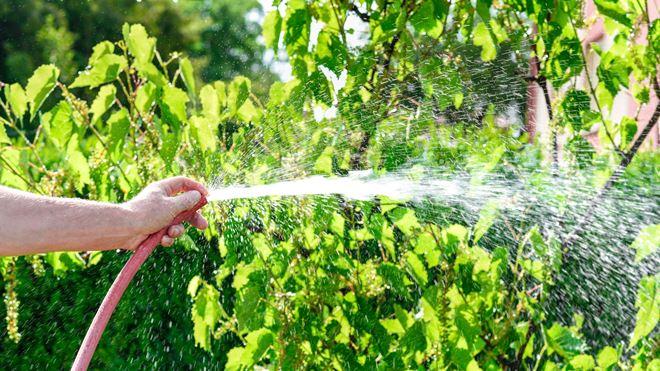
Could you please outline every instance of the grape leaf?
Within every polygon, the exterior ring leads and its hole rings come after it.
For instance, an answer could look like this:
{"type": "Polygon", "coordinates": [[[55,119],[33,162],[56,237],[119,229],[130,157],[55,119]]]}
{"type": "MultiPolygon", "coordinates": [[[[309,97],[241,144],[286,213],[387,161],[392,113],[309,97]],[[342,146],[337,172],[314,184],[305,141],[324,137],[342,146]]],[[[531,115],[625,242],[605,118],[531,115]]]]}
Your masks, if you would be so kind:
{"type": "Polygon", "coordinates": [[[67,166],[74,176],[75,186],[78,191],[82,193],[84,185],[91,184],[90,169],[86,158],[79,147],[79,143],[78,134],[73,134],[68,144],[66,153],[67,157],[67,166]]]}
{"type": "Polygon", "coordinates": [[[80,73],[78,76],[69,87],[71,88],[88,87],[94,88],[116,79],[122,70],[124,70],[127,66],[127,60],[122,56],[111,54],[104,55],[94,62],[90,69],[80,73]]]}
{"type": "Polygon", "coordinates": [[[94,125],[109,108],[113,105],[115,100],[116,90],[115,85],[109,84],[101,87],[96,97],[92,103],[90,111],[92,114],[91,124],[94,125]]]}
{"type": "Polygon", "coordinates": [[[635,346],[641,339],[650,334],[657,325],[660,315],[660,298],[658,294],[658,281],[660,281],[660,275],[654,276],[646,276],[640,281],[635,306],[638,310],[636,317],[635,328],[629,345],[629,349],[635,346]]]}
{"type": "Polygon", "coordinates": [[[28,101],[26,94],[24,90],[20,84],[14,83],[15,84],[6,85],[4,91],[5,89],[5,97],[11,108],[13,113],[16,117],[21,118],[25,113],[27,109],[28,101]]]}
{"type": "Polygon", "coordinates": [[[201,88],[199,96],[202,106],[202,111],[204,115],[209,118],[214,120],[218,120],[220,115],[220,105],[218,93],[215,88],[211,85],[206,85],[201,88]]]}
{"type": "Polygon", "coordinates": [[[190,95],[195,97],[196,91],[194,73],[192,64],[188,58],[182,58],[179,62],[180,69],[181,71],[181,75],[190,95]]]}
{"type": "Polygon", "coordinates": [[[277,8],[276,10],[271,11],[265,16],[262,27],[262,33],[266,47],[274,49],[275,54],[277,54],[278,46],[281,32],[282,24],[282,19],[277,8]]]}
{"type": "Polygon", "coordinates": [[[498,206],[499,202],[496,200],[491,200],[486,203],[480,211],[479,216],[481,216],[474,227],[473,242],[476,244],[492,225],[499,214],[498,210],[498,206]]]}
{"type": "Polygon", "coordinates": [[[60,71],[53,65],[43,65],[36,69],[33,75],[29,79],[25,91],[26,98],[30,103],[30,115],[33,117],[44,101],[55,87],[60,71]]]}
{"type": "Polygon", "coordinates": [[[143,65],[152,61],[154,55],[156,43],[156,39],[152,37],[149,37],[144,26],[139,24],[129,25],[125,23],[122,30],[124,39],[129,51],[135,58],[138,65],[143,65]]]}
{"type": "Polygon", "coordinates": [[[204,116],[191,116],[190,121],[192,134],[199,144],[201,149],[205,151],[215,152],[217,148],[216,144],[217,140],[217,130],[218,126],[216,121],[204,116]]]}
{"type": "Polygon", "coordinates": [[[473,42],[475,46],[482,46],[481,59],[486,62],[495,59],[497,53],[496,46],[485,23],[481,22],[478,23],[473,32],[473,42]]]}
{"type": "Polygon", "coordinates": [[[638,235],[631,245],[631,246],[636,252],[635,262],[640,262],[648,256],[653,254],[657,250],[660,245],[660,224],[656,224],[652,225],[648,225],[641,229],[638,235]]]}

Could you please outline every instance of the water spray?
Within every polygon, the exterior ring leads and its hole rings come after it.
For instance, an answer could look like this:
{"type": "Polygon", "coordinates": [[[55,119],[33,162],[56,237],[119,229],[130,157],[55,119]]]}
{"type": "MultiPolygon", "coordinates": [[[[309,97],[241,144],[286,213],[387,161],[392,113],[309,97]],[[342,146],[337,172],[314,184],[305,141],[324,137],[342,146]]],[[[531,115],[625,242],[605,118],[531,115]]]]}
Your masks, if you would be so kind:
{"type": "MultiPolygon", "coordinates": [[[[122,269],[113,283],[102,302],[88,330],[75,359],[71,369],[77,371],[87,370],[89,364],[98,344],[104,330],[112,314],[123,294],[138,270],[152,252],[159,244],[169,227],[169,226],[149,236],[141,243],[122,269]]],[[[207,202],[206,198],[202,195],[201,199],[193,208],[178,215],[172,222],[170,226],[179,224],[192,218],[195,214],[197,210],[204,206],[207,202]]]]}

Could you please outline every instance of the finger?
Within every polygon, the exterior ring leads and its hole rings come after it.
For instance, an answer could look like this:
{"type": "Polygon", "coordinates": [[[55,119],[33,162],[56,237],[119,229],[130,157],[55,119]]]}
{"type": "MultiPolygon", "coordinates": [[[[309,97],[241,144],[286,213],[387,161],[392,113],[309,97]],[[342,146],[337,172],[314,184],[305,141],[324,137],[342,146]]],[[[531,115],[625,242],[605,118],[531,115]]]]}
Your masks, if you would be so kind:
{"type": "Polygon", "coordinates": [[[166,235],[172,238],[176,238],[182,235],[185,230],[183,225],[179,224],[180,225],[174,225],[169,227],[166,235]]]}
{"type": "Polygon", "coordinates": [[[206,219],[202,216],[200,212],[196,212],[189,220],[188,222],[194,227],[199,229],[202,230],[206,229],[208,227],[208,223],[206,219]]]}
{"type": "Polygon", "coordinates": [[[165,192],[168,196],[172,196],[182,192],[185,192],[195,190],[204,195],[208,195],[208,190],[202,184],[191,179],[183,176],[177,176],[179,177],[168,178],[157,183],[165,192]]]}
{"type": "Polygon", "coordinates": [[[165,247],[169,247],[173,245],[174,239],[166,235],[162,237],[161,241],[161,245],[165,247]]]}
{"type": "Polygon", "coordinates": [[[195,190],[193,191],[189,191],[170,198],[175,211],[177,215],[178,214],[184,211],[192,209],[199,202],[201,198],[201,193],[195,190]]]}

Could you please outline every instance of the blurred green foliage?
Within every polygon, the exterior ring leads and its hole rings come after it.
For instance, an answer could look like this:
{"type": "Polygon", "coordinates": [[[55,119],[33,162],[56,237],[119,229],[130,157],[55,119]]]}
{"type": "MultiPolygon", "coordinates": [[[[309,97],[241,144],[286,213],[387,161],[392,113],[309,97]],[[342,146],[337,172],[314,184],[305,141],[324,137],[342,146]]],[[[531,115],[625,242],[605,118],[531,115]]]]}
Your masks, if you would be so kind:
{"type": "Polygon", "coordinates": [[[253,18],[247,18],[250,11],[259,14],[262,10],[257,0],[237,1],[226,0],[202,1],[182,1],[178,3],[168,0],[108,0],[92,1],[70,0],[61,1],[41,0],[8,0],[0,2],[0,81],[25,83],[37,66],[52,63],[60,68],[62,81],[71,82],[77,72],[85,68],[93,46],[104,40],[113,40],[120,36],[121,25],[126,22],[144,24],[159,41],[159,49],[165,59],[173,52],[183,52],[190,56],[196,68],[202,72],[196,76],[203,81],[226,80],[238,75],[244,75],[254,79],[258,94],[265,94],[274,77],[262,59],[264,47],[256,41],[261,29],[253,18]]]}

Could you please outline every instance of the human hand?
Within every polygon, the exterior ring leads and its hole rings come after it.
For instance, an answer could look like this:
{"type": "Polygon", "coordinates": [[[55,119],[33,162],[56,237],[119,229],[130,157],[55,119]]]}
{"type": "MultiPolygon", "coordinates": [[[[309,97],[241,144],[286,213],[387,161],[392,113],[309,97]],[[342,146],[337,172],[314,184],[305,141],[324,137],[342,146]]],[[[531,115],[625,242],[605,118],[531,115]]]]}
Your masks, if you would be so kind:
{"type": "MultiPolygon", "coordinates": [[[[160,242],[164,246],[171,246],[176,238],[182,235],[186,228],[181,224],[169,226],[175,217],[181,213],[194,207],[199,201],[202,195],[206,196],[208,192],[202,184],[185,177],[175,177],[153,183],[144,188],[137,196],[125,204],[134,216],[137,238],[129,244],[131,250],[135,249],[144,238],[164,228],[170,226],[160,242]]],[[[187,220],[192,226],[202,230],[208,227],[208,223],[198,210],[191,219],[187,220]]]]}

